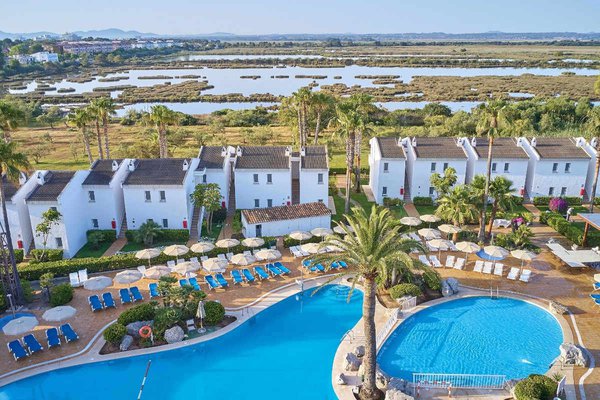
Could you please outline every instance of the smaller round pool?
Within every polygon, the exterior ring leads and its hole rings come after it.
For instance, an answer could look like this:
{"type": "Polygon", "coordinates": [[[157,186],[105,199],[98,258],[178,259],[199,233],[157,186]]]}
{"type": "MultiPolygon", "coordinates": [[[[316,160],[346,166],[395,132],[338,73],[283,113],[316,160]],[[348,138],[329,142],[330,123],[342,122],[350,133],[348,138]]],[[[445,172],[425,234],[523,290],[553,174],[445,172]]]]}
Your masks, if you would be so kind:
{"type": "Polygon", "coordinates": [[[14,318],[11,312],[9,314],[2,317],[0,317],[0,330],[7,324],[12,320],[17,318],[24,317],[35,317],[35,315],[30,313],[15,313],[14,318]]]}
{"type": "Polygon", "coordinates": [[[442,303],[425,309],[406,319],[392,334],[384,344],[378,355],[378,362],[383,371],[393,376],[411,380],[414,373],[476,374],[495,375],[505,375],[507,379],[523,378],[533,373],[543,374],[548,370],[551,363],[560,354],[559,347],[563,341],[562,330],[557,320],[548,312],[528,302],[509,298],[470,297],[442,303]]]}
{"type": "Polygon", "coordinates": [[[488,254],[482,249],[475,253],[479,258],[490,261],[499,261],[504,259],[504,257],[495,257],[488,254]]]}

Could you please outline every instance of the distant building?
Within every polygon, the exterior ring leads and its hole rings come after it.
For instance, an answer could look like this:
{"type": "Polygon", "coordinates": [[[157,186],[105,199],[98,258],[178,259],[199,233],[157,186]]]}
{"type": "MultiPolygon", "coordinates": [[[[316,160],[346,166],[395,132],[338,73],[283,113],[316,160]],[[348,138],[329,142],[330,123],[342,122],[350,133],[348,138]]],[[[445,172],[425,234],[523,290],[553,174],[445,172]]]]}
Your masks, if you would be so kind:
{"type": "Polygon", "coordinates": [[[282,236],[296,230],[309,231],[316,228],[322,227],[329,228],[331,224],[331,210],[322,202],[314,202],[301,204],[244,210],[242,210],[241,219],[243,228],[242,232],[245,237],[278,236],[282,236]]]}
{"type": "Polygon", "coordinates": [[[57,62],[59,61],[58,54],[44,51],[45,52],[40,52],[27,55],[14,55],[10,58],[17,60],[21,64],[27,65],[29,64],[36,63],[57,62]]]}

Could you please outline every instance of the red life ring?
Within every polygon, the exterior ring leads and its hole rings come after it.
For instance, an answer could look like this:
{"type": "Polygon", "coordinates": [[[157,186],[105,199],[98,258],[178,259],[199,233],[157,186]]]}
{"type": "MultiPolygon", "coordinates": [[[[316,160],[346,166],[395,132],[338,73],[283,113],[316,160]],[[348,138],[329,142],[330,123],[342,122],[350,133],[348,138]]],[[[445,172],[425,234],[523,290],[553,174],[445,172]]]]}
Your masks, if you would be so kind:
{"type": "Polygon", "coordinates": [[[141,337],[144,338],[150,338],[152,334],[152,330],[150,326],[144,326],[140,328],[138,332],[141,337]]]}

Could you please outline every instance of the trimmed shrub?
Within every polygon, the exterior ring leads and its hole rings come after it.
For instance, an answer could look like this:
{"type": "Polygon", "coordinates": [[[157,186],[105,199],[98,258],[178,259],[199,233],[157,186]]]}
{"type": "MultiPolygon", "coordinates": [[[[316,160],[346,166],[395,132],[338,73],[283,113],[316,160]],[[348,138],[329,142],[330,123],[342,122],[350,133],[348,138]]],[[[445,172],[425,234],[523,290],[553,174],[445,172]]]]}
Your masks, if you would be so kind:
{"type": "Polygon", "coordinates": [[[517,400],[551,400],[553,399],[557,389],[557,383],[548,376],[533,374],[528,377],[518,382],[515,387],[514,392],[517,400]]]}
{"type": "Polygon", "coordinates": [[[558,197],[554,197],[549,201],[548,206],[551,211],[560,213],[562,214],[566,212],[569,205],[565,199],[563,198],[558,197]]]}
{"type": "Polygon", "coordinates": [[[154,318],[154,329],[156,336],[163,337],[165,331],[170,328],[176,325],[183,320],[183,315],[182,311],[178,308],[167,308],[159,308],[156,312],[154,318]]]}
{"type": "Polygon", "coordinates": [[[225,308],[221,303],[213,301],[208,301],[204,303],[204,307],[206,316],[205,315],[204,322],[208,325],[216,325],[220,323],[224,319],[225,313],[225,308]]]}
{"type": "Polygon", "coordinates": [[[125,325],[117,322],[107,327],[103,333],[103,336],[106,341],[114,345],[119,345],[126,334],[127,333],[125,325]]]}
{"type": "Polygon", "coordinates": [[[421,289],[417,285],[410,283],[402,283],[391,287],[388,291],[389,295],[394,299],[400,298],[404,296],[420,296],[422,293],[421,289]]]}
{"type": "Polygon", "coordinates": [[[308,243],[320,243],[323,239],[320,237],[314,236],[307,240],[300,241],[292,238],[287,235],[283,237],[284,247],[288,248],[290,247],[308,243]]]}
{"type": "Polygon", "coordinates": [[[3,289],[2,285],[0,285],[0,313],[3,312],[8,309],[9,305],[3,289]]]}
{"type": "Polygon", "coordinates": [[[109,229],[107,230],[102,230],[96,229],[94,230],[88,230],[86,234],[87,238],[87,241],[90,242],[90,235],[101,234],[102,234],[103,238],[102,242],[112,242],[116,241],[117,237],[116,236],[116,230],[109,229]]]}
{"type": "Polygon", "coordinates": [[[566,196],[562,198],[564,198],[570,206],[581,206],[582,204],[582,197],[572,196],[566,196]]]}
{"type": "Polygon", "coordinates": [[[63,305],[69,303],[73,298],[73,289],[69,283],[65,283],[52,287],[50,291],[50,303],[53,307],[63,305]]]}
{"type": "Polygon", "coordinates": [[[422,275],[423,281],[428,288],[432,290],[437,290],[435,291],[441,290],[442,285],[441,284],[441,278],[439,274],[435,271],[433,270],[425,270],[422,275]]]}
{"type": "MultiPolygon", "coordinates": [[[[189,239],[189,231],[186,229],[160,229],[157,236],[154,240],[154,242],[187,242],[189,239]]],[[[128,241],[135,242],[139,242],[139,235],[137,235],[137,230],[127,230],[126,235],[128,241]]]]}
{"type": "Polygon", "coordinates": [[[19,263],[23,262],[24,256],[24,250],[22,249],[14,249],[15,262],[18,263],[19,263]]]}
{"type": "Polygon", "coordinates": [[[539,196],[533,198],[533,204],[536,206],[547,206],[549,203],[551,199],[551,197],[549,196],[539,196]]]}
{"type": "Polygon", "coordinates": [[[30,303],[32,302],[34,297],[33,290],[29,281],[25,280],[22,280],[21,283],[24,299],[26,303],[30,303]]]}
{"type": "Polygon", "coordinates": [[[519,205],[519,206],[523,204],[524,198],[522,196],[518,196],[514,195],[513,198],[515,205],[519,205]]]}
{"type": "Polygon", "coordinates": [[[384,206],[389,207],[400,206],[404,204],[404,202],[402,199],[396,198],[385,197],[383,200],[383,202],[384,206]]]}
{"type": "Polygon", "coordinates": [[[34,249],[29,252],[33,258],[30,262],[31,263],[50,262],[63,260],[63,250],[59,249],[34,249]]]}
{"type": "Polygon", "coordinates": [[[148,303],[145,303],[134,306],[120,314],[117,320],[117,322],[125,326],[132,322],[154,320],[156,312],[152,304],[148,303]]]}
{"type": "Polygon", "coordinates": [[[433,199],[429,197],[420,197],[416,196],[418,197],[414,197],[412,203],[416,206],[434,206],[433,199]]]}

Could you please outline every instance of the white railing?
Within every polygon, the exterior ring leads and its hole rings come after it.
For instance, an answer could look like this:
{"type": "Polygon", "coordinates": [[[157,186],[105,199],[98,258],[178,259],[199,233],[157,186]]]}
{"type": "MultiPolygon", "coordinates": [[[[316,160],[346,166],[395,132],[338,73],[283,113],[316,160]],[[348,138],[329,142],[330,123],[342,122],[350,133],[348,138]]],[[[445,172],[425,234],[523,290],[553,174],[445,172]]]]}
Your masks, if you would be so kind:
{"type": "Polygon", "coordinates": [[[405,312],[410,310],[416,307],[417,298],[415,296],[399,299],[400,307],[401,310],[405,312]]]}
{"type": "Polygon", "coordinates": [[[379,346],[388,335],[398,321],[397,313],[395,311],[388,319],[385,324],[379,332],[376,337],[376,346],[379,346]]]}
{"type": "Polygon", "coordinates": [[[490,375],[468,374],[456,374],[422,373],[413,373],[413,382],[415,387],[426,388],[439,388],[448,389],[449,387],[453,389],[459,388],[466,389],[495,389],[499,390],[504,389],[506,381],[506,375],[490,375]]]}

